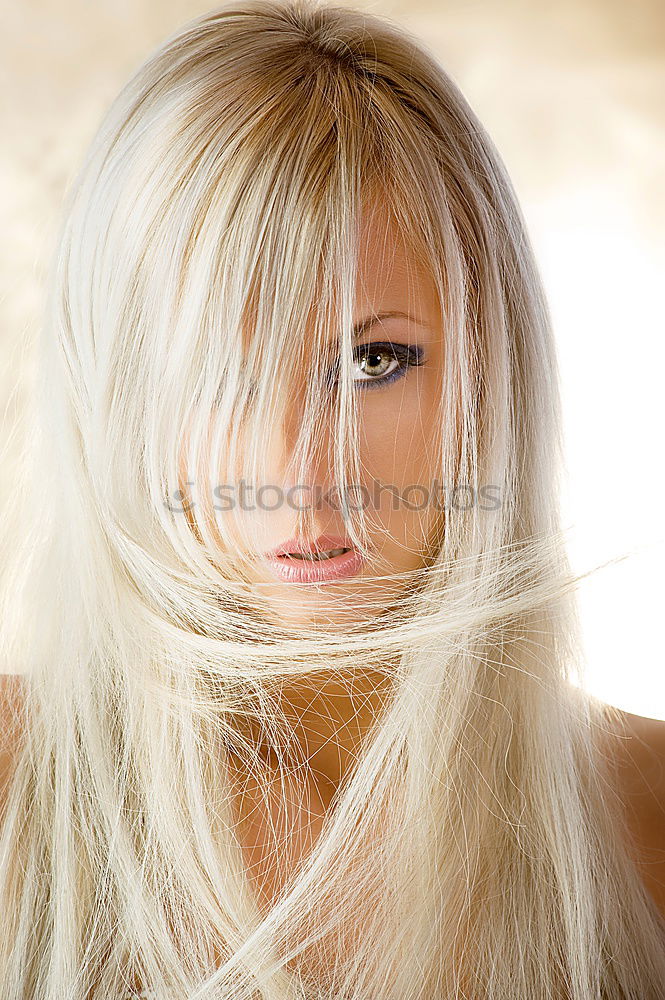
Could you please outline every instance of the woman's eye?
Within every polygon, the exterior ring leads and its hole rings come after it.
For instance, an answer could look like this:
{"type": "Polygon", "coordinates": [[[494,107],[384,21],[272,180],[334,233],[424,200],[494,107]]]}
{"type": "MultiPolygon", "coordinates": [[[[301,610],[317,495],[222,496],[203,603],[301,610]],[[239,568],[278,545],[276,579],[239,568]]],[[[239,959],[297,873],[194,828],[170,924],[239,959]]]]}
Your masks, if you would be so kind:
{"type": "MultiPolygon", "coordinates": [[[[391,342],[373,342],[368,344],[355,347],[353,353],[353,363],[357,373],[353,382],[364,389],[378,387],[392,382],[406,374],[409,368],[424,364],[424,351],[422,347],[391,342]]],[[[336,380],[337,367],[331,373],[333,384],[336,380]]]]}

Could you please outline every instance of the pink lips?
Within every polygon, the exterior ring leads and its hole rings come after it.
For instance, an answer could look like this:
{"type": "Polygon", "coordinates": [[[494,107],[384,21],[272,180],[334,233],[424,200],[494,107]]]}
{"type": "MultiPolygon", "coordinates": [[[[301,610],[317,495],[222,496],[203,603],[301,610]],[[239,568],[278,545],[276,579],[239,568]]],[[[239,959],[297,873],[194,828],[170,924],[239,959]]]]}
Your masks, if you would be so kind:
{"type": "Polygon", "coordinates": [[[313,542],[306,542],[290,539],[264,555],[271,569],[283,582],[300,583],[329,583],[356,575],[364,560],[362,554],[352,547],[348,540],[339,536],[321,535],[313,542]],[[312,553],[329,551],[338,548],[346,548],[350,550],[338,556],[319,561],[302,560],[289,556],[289,553],[312,553]]]}

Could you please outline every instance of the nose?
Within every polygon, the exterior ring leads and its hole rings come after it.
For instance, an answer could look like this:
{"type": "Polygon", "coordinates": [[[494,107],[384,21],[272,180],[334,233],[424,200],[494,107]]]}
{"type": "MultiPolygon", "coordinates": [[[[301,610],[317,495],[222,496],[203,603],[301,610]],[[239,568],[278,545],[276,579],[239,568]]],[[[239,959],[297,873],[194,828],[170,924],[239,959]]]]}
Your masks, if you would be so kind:
{"type": "MultiPolygon", "coordinates": [[[[330,448],[329,433],[329,422],[326,415],[320,416],[318,426],[313,429],[313,439],[310,444],[308,454],[301,455],[305,463],[298,471],[297,464],[297,449],[305,415],[303,397],[300,396],[289,403],[281,419],[276,421],[269,434],[267,458],[274,481],[279,482],[287,489],[303,481],[309,486],[322,485],[326,482],[329,474],[328,457],[330,448]]],[[[305,441],[300,441],[301,448],[305,447],[305,441]]]]}
{"type": "Polygon", "coordinates": [[[280,420],[276,420],[266,435],[265,458],[268,482],[279,489],[278,495],[284,501],[279,508],[268,513],[270,544],[278,544],[287,538],[301,534],[307,537],[312,531],[314,537],[333,528],[334,510],[321,501],[322,494],[330,487],[330,454],[329,421],[326,414],[322,414],[308,455],[304,456],[305,464],[298,470],[296,449],[303,424],[304,408],[303,395],[288,401],[280,420]],[[311,521],[306,512],[311,508],[311,521]]]}

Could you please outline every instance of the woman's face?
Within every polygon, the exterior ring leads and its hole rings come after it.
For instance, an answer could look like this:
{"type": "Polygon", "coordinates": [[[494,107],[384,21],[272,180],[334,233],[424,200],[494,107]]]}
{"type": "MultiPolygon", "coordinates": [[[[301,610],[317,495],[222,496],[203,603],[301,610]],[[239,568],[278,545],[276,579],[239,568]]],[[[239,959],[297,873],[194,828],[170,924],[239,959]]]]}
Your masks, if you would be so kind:
{"type": "MultiPolygon", "coordinates": [[[[406,574],[425,565],[429,544],[443,514],[428,498],[433,481],[438,477],[437,416],[442,382],[443,334],[439,305],[430,277],[424,273],[395,230],[382,215],[365,216],[353,320],[357,326],[368,317],[381,317],[357,336],[354,359],[360,438],[358,444],[371,556],[359,566],[350,565],[351,574],[323,582],[302,584],[297,575],[325,564],[325,573],[338,564],[343,575],[344,556],[315,563],[287,556],[278,557],[277,563],[263,555],[296,535],[297,509],[286,503],[274,510],[247,510],[240,513],[247,536],[255,541],[251,575],[271,609],[283,622],[334,625],[374,616],[390,605],[403,587],[406,580],[371,579],[397,573],[406,574]]],[[[294,404],[293,417],[284,428],[267,433],[265,445],[271,484],[280,484],[284,493],[297,482],[289,480],[288,463],[297,434],[298,408],[294,404]]],[[[347,541],[342,513],[334,504],[320,503],[314,511],[311,543],[321,536],[340,536],[347,541]]],[[[297,504],[329,490],[334,482],[332,464],[320,461],[307,483],[308,493],[295,493],[297,504]]],[[[331,447],[323,448],[320,453],[331,454],[331,447]]]]}

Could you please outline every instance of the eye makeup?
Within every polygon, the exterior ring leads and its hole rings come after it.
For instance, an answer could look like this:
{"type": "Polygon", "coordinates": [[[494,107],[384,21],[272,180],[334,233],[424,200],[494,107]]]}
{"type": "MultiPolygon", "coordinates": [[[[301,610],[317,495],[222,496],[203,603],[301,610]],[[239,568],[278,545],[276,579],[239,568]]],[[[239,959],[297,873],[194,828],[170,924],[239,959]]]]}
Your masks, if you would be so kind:
{"type": "MultiPolygon", "coordinates": [[[[411,368],[422,366],[426,361],[424,348],[418,345],[406,344],[390,341],[375,341],[353,347],[353,365],[360,369],[362,377],[353,379],[355,386],[361,390],[382,388],[405,376],[411,368]]],[[[339,363],[337,362],[327,372],[327,381],[331,388],[335,387],[338,377],[339,363]]]]}
{"type": "Polygon", "coordinates": [[[362,369],[365,378],[355,380],[356,386],[364,388],[377,388],[389,384],[406,375],[410,368],[421,366],[424,362],[424,348],[416,345],[409,345],[391,341],[376,341],[365,345],[355,346],[353,353],[355,363],[360,366],[365,365],[362,369]],[[377,373],[372,373],[371,368],[381,368],[383,363],[384,370],[377,373]]]}

